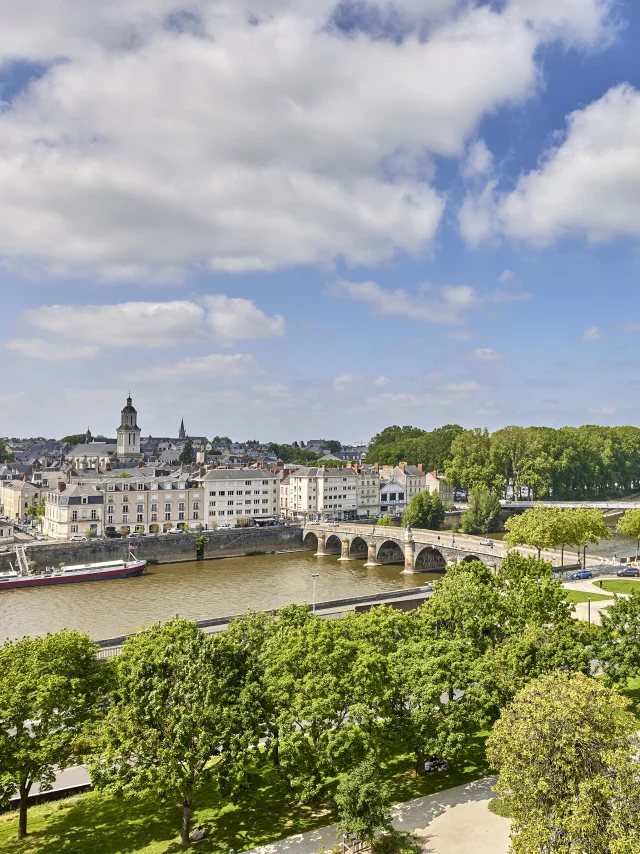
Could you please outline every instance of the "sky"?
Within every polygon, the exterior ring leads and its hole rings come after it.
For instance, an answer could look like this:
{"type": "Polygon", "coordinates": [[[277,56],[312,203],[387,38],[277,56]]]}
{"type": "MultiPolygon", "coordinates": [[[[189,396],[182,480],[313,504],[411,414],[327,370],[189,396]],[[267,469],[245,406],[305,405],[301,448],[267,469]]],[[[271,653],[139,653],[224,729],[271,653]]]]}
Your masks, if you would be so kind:
{"type": "Polygon", "coordinates": [[[0,287],[2,294],[0,436],[56,436],[87,429],[113,437],[130,390],[143,435],[176,435],[182,416],[189,434],[287,442],[318,437],[360,443],[390,424],[487,426],[639,423],[640,260],[640,2],[634,0],[505,0],[493,3],[445,0],[127,0],[0,0],[0,287]]]}

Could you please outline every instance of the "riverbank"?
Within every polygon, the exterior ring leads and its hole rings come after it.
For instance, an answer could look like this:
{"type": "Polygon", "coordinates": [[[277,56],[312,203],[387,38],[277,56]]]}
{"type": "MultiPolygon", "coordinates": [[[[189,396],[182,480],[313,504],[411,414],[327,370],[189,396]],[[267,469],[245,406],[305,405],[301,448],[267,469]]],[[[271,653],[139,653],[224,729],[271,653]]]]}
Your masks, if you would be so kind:
{"type": "MultiPolygon", "coordinates": [[[[301,526],[295,525],[269,527],[250,527],[175,534],[149,535],[132,539],[101,539],[82,542],[31,542],[25,546],[28,560],[33,562],[36,571],[52,566],[84,564],[120,559],[127,556],[130,547],[135,547],[136,558],[161,564],[244,556],[293,551],[303,549],[301,526]]],[[[9,569],[10,562],[15,562],[15,554],[11,551],[0,555],[0,570],[9,569]]]]}

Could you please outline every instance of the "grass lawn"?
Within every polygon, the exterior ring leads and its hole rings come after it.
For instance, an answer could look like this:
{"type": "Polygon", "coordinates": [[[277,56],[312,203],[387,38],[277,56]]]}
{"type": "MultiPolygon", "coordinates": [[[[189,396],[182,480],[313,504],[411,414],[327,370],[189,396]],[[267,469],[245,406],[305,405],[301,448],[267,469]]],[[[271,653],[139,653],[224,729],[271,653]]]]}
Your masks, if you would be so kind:
{"type": "MultiPolygon", "coordinates": [[[[29,836],[19,844],[16,838],[17,813],[0,814],[0,851],[15,854],[118,854],[167,854],[180,851],[179,838],[181,810],[177,804],[150,800],[125,801],[121,798],[90,792],[77,797],[30,807],[28,821],[29,836]]],[[[195,845],[194,852],[228,854],[230,847],[238,852],[332,823],[336,819],[331,796],[336,780],[327,785],[324,801],[312,806],[303,806],[292,802],[291,795],[273,770],[265,769],[257,778],[257,792],[235,803],[220,797],[214,786],[202,791],[196,798],[193,825],[203,824],[210,837],[195,845]]],[[[460,785],[487,775],[484,743],[488,732],[477,735],[447,773],[419,776],[414,774],[412,757],[392,756],[383,766],[392,789],[394,804],[460,785]]]]}
{"type": "Polygon", "coordinates": [[[613,580],[604,580],[602,585],[603,589],[612,593],[621,593],[626,594],[630,593],[634,590],[640,592],[640,580],[626,579],[617,579],[613,580]]]}
{"type": "Polygon", "coordinates": [[[590,597],[592,601],[605,600],[610,600],[614,597],[597,593],[589,593],[578,590],[565,590],[564,599],[571,603],[586,603],[590,597]]]}

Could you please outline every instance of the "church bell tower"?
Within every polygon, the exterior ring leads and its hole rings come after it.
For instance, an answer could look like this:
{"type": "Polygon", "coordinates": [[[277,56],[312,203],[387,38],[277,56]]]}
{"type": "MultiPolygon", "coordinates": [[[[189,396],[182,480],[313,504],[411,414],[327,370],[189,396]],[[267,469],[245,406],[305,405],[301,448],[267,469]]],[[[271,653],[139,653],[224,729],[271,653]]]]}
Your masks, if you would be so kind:
{"type": "Polygon", "coordinates": [[[131,396],[128,396],[126,405],[121,411],[121,423],[117,432],[117,457],[121,459],[131,459],[140,457],[140,435],[141,429],[137,425],[137,410],[133,407],[131,396]]]}

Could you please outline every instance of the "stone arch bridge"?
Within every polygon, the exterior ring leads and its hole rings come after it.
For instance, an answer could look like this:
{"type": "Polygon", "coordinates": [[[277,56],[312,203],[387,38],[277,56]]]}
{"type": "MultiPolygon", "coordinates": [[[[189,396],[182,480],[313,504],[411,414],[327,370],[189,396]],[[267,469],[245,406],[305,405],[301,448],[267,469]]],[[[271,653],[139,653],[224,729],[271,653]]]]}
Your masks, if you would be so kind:
{"type": "Polygon", "coordinates": [[[506,553],[503,544],[486,545],[480,537],[459,536],[450,532],[439,532],[346,523],[334,526],[308,525],[303,528],[303,542],[306,548],[314,550],[317,556],[340,555],[340,560],[365,560],[365,567],[392,564],[402,565],[405,573],[422,572],[443,572],[448,564],[477,560],[496,568],[506,553]]]}

